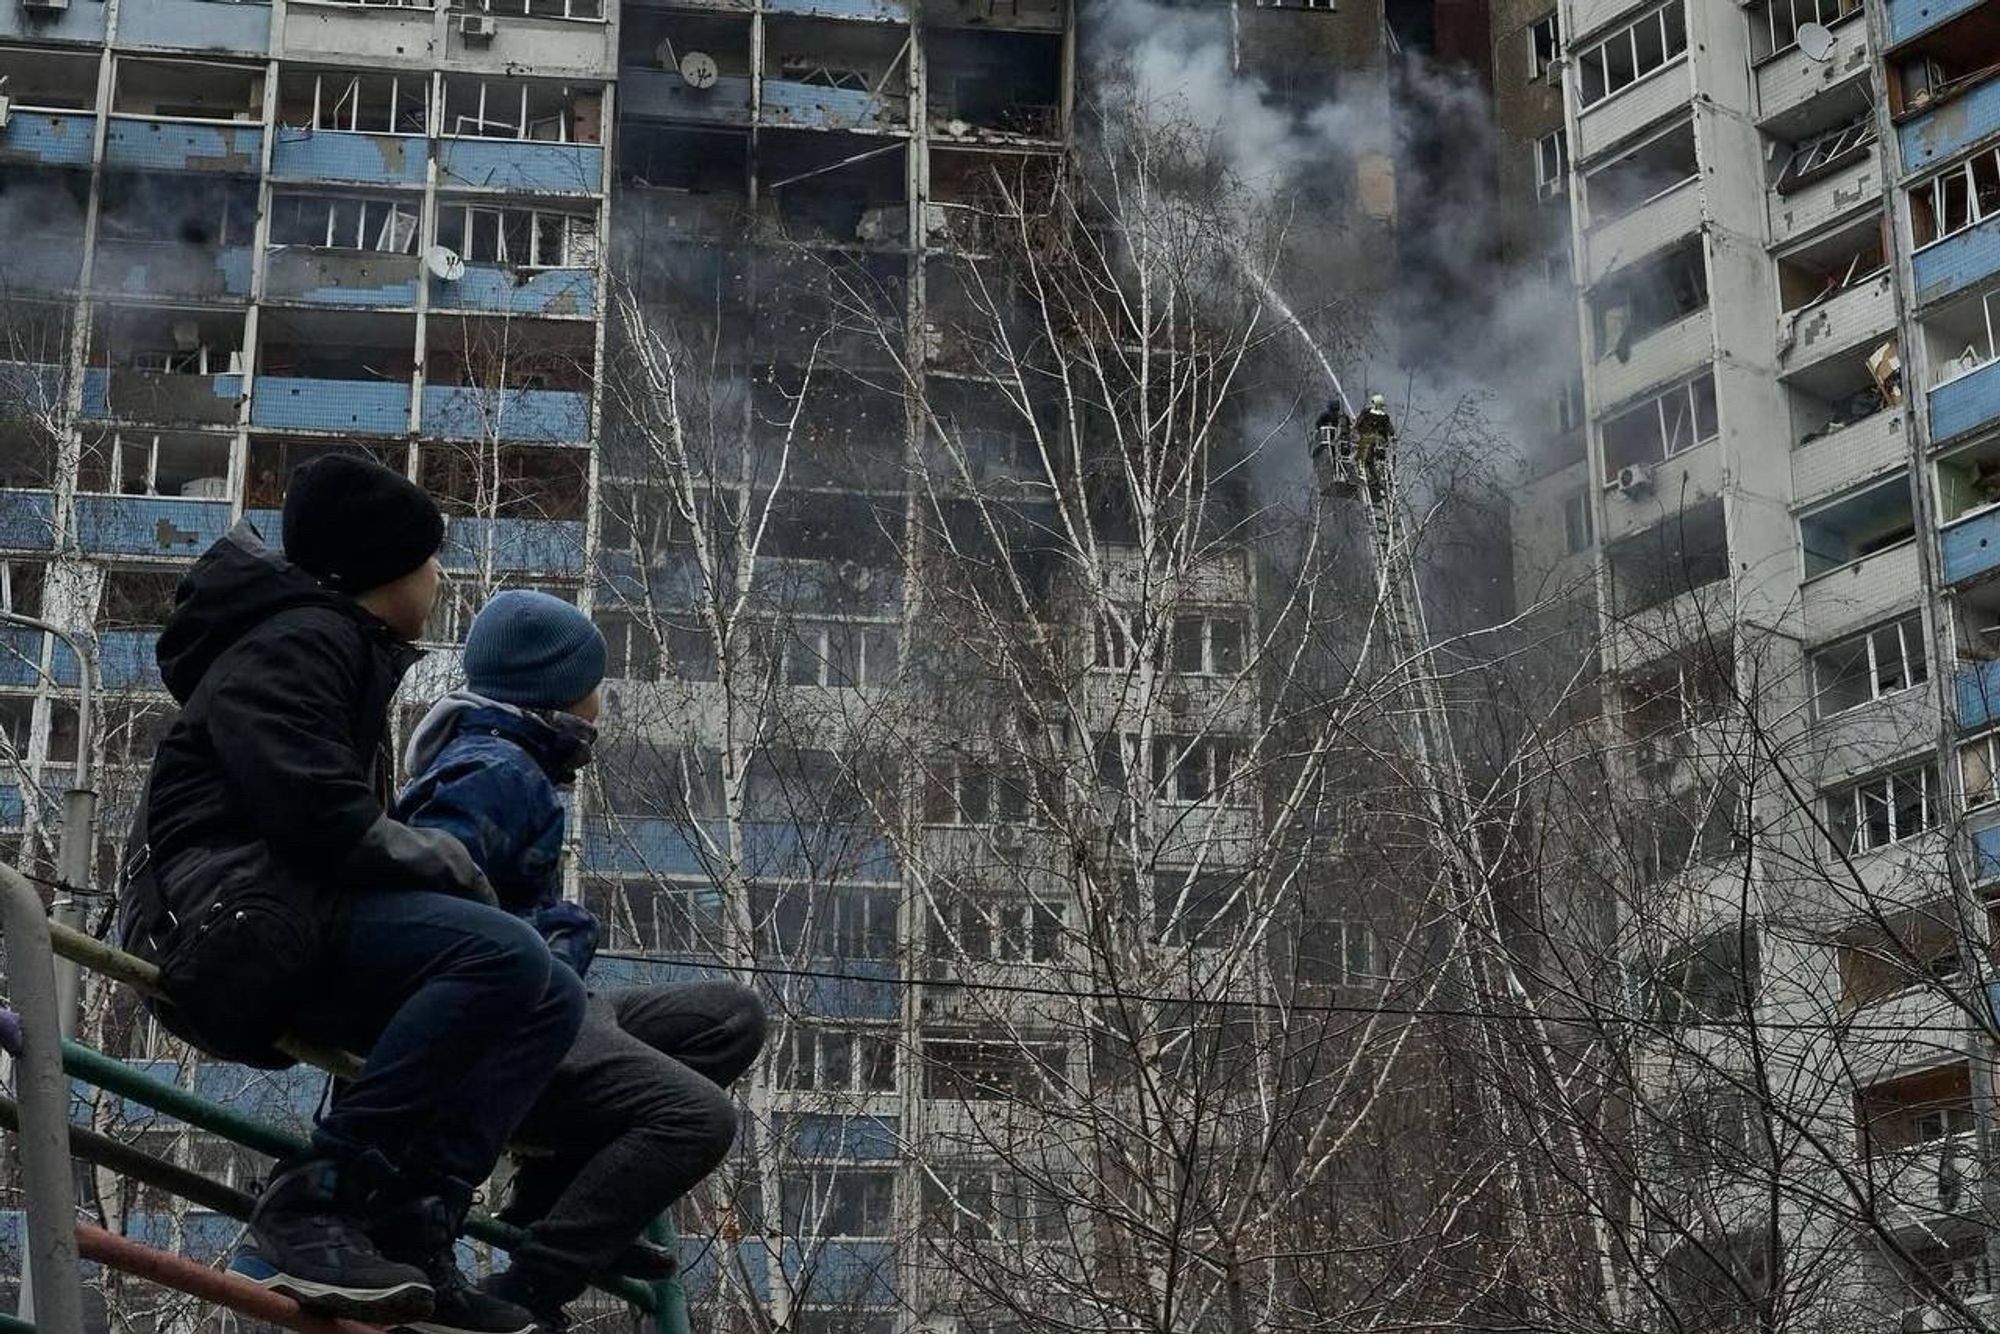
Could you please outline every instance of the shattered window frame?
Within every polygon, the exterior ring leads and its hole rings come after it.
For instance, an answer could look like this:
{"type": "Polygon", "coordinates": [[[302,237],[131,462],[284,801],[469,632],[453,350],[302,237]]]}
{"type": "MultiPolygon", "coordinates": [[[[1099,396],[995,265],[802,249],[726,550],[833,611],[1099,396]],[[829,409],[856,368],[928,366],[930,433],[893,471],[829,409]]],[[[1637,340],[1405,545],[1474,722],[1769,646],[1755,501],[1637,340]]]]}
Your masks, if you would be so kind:
{"type": "Polygon", "coordinates": [[[1797,47],[1797,29],[1807,23],[1817,23],[1828,28],[1862,11],[1862,0],[1765,0],[1763,25],[1754,14],[1749,18],[1753,31],[1761,26],[1768,43],[1761,51],[1753,50],[1753,60],[1760,62],[1780,55],[1797,47]],[[1780,38],[1781,16],[1787,21],[1783,26],[1784,37],[1780,38]]]}
{"type": "Polygon", "coordinates": [[[1597,430],[1605,467],[1604,486],[1616,487],[1620,470],[1630,462],[1652,467],[1719,437],[1719,416],[1711,368],[1665,390],[1602,416],[1597,430]],[[1619,427],[1641,418],[1649,418],[1658,452],[1643,457],[1620,450],[1614,460],[1611,433],[1619,427]]]}
{"type": "Polygon", "coordinates": [[[413,198],[306,191],[273,192],[270,244],[273,248],[293,247],[366,253],[415,254],[420,227],[421,202],[413,198]]]}
{"type": "Polygon", "coordinates": [[[1858,118],[1799,144],[1787,160],[1774,187],[1779,194],[1787,194],[1842,168],[1860,157],[1877,139],[1877,128],[1873,109],[1858,118]]]}
{"type": "Polygon", "coordinates": [[[1548,198],[1561,194],[1569,174],[1566,133],[1561,127],[1538,137],[1534,149],[1537,192],[1538,198],[1548,198]]]}
{"type": "Polygon", "coordinates": [[[1951,238],[2000,215],[2000,146],[1978,151],[1909,190],[1913,249],[1920,250],[1951,238]]]}
{"type": "Polygon", "coordinates": [[[1529,74],[1529,81],[1541,80],[1546,77],[1561,55],[1561,38],[1558,12],[1552,11],[1528,23],[1526,30],[1529,74]]]}
{"type": "Polygon", "coordinates": [[[1829,718],[1926,683],[1929,679],[1928,647],[1923,632],[1921,612],[1910,612],[1885,624],[1831,642],[1811,652],[1816,717],[1829,718]],[[1859,690],[1841,689],[1859,685],[1859,690]]]}
{"type": "Polygon", "coordinates": [[[1855,855],[1875,851],[1923,834],[1939,825],[1939,795],[1935,760],[1876,774],[1862,780],[1829,790],[1823,798],[1828,838],[1835,852],[1855,855]]]}
{"type": "Polygon", "coordinates": [[[1579,108],[1585,111],[1646,79],[1686,56],[1687,42],[1685,0],[1673,0],[1625,25],[1583,50],[1579,56],[1579,108]],[[1641,30],[1652,24],[1657,31],[1646,36],[1657,39],[1657,44],[1641,45],[1641,30]]]}

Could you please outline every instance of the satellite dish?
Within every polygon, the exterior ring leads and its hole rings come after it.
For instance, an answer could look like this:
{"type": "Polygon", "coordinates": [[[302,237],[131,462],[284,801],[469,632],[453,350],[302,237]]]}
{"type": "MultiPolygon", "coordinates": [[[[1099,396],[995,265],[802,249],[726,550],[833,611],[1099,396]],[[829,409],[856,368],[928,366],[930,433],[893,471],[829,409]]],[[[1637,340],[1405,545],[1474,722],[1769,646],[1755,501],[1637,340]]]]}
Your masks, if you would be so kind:
{"type": "Polygon", "coordinates": [[[1838,40],[1826,26],[1816,22],[1808,22],[1799,26],[1796,31],[1796,42],[1802,54],[1814,62],[1825,62],[1831,54],[1838,40]]]}
{"type": "Polygon", "coordinates": [[[461,279],[465,271],[465,261],[454,251],[446,247],[439,245],[428,248],[425,257],[426,265],[435,276],[444,281],[453,282],[461,279]]]}
{"type": "Polygon", "coordinates": [[[713,57],[702,51],[691,51],[683,55],[678,66],[680,74],[688,85],[697,90],[706,90],[715,86],[719,77],[719,69],[713,57]]]}

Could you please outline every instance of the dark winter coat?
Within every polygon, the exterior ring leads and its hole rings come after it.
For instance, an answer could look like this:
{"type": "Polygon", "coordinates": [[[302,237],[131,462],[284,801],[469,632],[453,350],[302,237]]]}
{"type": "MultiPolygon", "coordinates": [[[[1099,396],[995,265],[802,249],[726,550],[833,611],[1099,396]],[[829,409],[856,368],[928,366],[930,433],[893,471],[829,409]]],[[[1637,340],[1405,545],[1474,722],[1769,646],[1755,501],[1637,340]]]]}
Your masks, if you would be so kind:
{"type": "Polygon", "coordinates": [[[529,711],[460,690],[438,702],[410,736],[405,764],[412,777],[396,804],[395,817],[412,826],[445,831],[461,842],[492,885],[502,907],[536,925],[555,955],[581,976],[586,971],[598,940],[598,923],[585,909],[563,900],[560,864],[567,812],[562,792],[590,759],[595,730],[581,720],[563,713],[529,711]]]}
{"type": "Polygon", "coordinates": [[[269,1065],[287,1064],[270,1046],[288,1028],[294,998],[311,982],[327,933],[337,928],[344,893],[362,886],[469,890],[471,882],[386,819],[388,707],[401,679],[418,655],[355,601],[333,593],[265,547],[256,529],[245,520],[208,550],[183,580],[156,651],[164,683],[183,708],[157,749],[140,815],[128,846],[119,917],[124,947],[160,965],[165,999],[154,1011],[169,1030],[217,1055],[269,1065]]]}

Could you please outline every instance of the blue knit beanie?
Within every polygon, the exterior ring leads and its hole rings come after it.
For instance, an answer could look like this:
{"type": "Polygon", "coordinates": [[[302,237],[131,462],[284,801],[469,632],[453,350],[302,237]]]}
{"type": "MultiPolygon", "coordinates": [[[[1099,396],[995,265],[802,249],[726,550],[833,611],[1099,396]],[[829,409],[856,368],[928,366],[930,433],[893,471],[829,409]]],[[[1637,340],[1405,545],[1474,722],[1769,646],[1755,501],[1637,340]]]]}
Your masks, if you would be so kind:
{"type": "Polygon", "coordinates": [[[468,689],[491,700],[531,709],[560,709],[581,700],[600,684],[606,669],[606,645],[597,627],[575,606],[547,593],[510,589],[494,596],[475,617],[465,643],[464,662],[468,689]]]}

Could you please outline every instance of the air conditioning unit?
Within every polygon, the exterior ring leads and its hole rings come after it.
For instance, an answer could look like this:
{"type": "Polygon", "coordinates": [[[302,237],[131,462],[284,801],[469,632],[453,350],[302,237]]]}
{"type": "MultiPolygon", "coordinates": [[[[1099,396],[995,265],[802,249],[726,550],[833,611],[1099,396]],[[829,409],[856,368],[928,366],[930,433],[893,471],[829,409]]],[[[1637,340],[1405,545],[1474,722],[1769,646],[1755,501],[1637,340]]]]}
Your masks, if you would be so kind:
{"type": "Polygon", "coordinates": [[[1018,825],[1003,822],[995,825],[992,830],[992,840],[996,849],[1003,851],[1016,851],[1022,846],[1022,831],[1018,825]]]}
{"type": "Polygon", "coordinates": [[[492,15],[480,13],[460,15],[457,21],[460,38],[469,43],[487,43],[492,41],[497,31],[496,22],[492,15]]]}
{"type": "Polygon", "coordinates": [[[1620,468],[1615,485],[1620,493],[1629,497],[1640,495],[1650,492],[1653,486],[1653,477],[1650,469],[1642,464],[1628,464],[1620,468]]]}
{"type": "Polygon", "coordinates": [[[32,14],[51,15],[66,12],[68,8],[68,0],[21,0],[21,7],[24,11],[32,14]]]}
{"type": "Polygon", "coordinates": [[[1565,61],[1563,57],[1559,56],[1547,63],[1543,71],[1542,78],[1548,86],[1559,89],[1562,85],[1565,61]]]}

